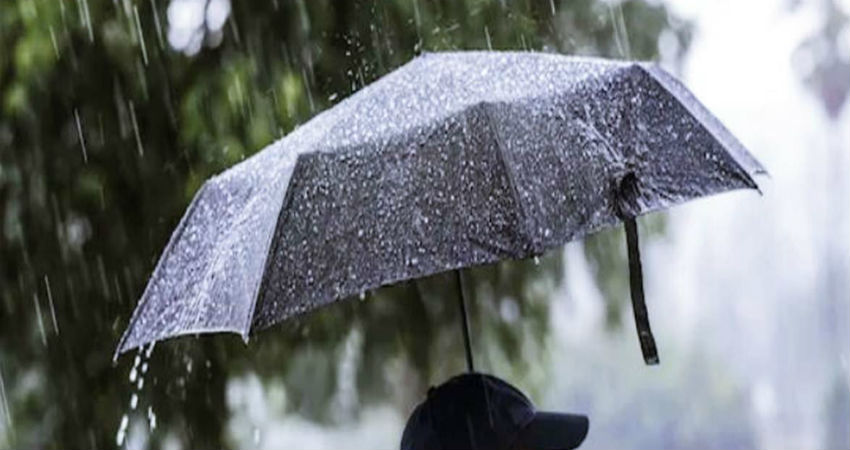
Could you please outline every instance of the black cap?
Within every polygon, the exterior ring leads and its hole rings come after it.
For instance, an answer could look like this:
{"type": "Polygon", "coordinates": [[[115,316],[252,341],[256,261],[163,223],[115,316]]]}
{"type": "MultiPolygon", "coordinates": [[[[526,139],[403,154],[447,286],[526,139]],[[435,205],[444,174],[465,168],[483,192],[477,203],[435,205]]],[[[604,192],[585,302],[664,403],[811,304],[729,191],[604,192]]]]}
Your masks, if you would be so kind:
{"type": "Polygon", "coordinates": [[[537,412],[529,399],[517,389],[506,382],[491,375],[475,373],[468,373],[454,377],[438,387],[433,387],[429,390],[427,399],[416,408],[409,419],[402,436],[401,450],[448,450],[477,449],[496,450],[505,449],[565,450],[579,447],[587,434],[589,423],[587,416],[546,412],[537,412]]]}

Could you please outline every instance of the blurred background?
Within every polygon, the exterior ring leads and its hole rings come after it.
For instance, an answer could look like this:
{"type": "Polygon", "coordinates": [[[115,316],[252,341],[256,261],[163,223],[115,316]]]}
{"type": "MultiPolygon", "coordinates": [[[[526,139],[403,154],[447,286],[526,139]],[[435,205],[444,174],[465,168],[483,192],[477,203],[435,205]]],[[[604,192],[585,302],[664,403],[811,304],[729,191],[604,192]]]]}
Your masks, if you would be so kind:
{"type": "Polygon", "coordinates": [[[406,416],[431,385],[465,369],[452,283],[441,276],[382,289],[259,333],[247,347],[236,335],[174,339],[112,361],[113,351],[164,245],[201,182],[255,152],[421,52],[451,49],[509,49],[656,61],[683,80],[771,172],[759,181],[763,192],[736,192],[698,201],[640,219],[647,298],[662,365],[644,366],[631,315],[624,236],[620,228],[603,232],[532,261],[515,261],[471,270],[471,328],[477,366],[519,385],[543,408],[584,413],[592,418],[586,448],[850,448],[850,176],[850,0],[656,1],[528,0],[0,0],[0,448],[264,448],[397,448],[406,416]]]}

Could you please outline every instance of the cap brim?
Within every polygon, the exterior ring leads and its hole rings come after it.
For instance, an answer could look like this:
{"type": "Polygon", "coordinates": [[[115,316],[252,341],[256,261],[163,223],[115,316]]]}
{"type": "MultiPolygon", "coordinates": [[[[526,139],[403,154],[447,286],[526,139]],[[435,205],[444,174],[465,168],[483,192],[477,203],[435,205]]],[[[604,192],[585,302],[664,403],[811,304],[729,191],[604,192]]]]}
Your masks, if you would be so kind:
{"type": "Polygon", "coordinates": [[[562,450],[573,449],[579,446],[586,437],[589,426],[589,420],[587,416],[574,414],[543,412],[536,412],[534,417],[523,429],[517,439],[515,447],[545,450],[562,450]]]}

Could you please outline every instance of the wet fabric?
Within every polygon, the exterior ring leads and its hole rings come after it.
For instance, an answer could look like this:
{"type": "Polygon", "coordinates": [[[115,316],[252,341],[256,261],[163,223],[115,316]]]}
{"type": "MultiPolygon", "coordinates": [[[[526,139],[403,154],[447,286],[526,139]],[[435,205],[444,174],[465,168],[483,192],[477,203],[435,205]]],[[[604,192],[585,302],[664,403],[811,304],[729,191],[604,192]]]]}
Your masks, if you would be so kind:
{"type": "Polygon", "coordinates": [[[764,170],[744,148],[677,80],[653,64],[571,57],[543,53],[463,52],[424,54],[344,100],[250,158],[209,180],[201,188],[166,246],[115,354],[176,335],[226,331],[242,334],[246,341],[252,332],[334,301],[394,282],[508,258],[526,258],[633,217],[696,198],[738,188],[758,188],[751,176],[764,170]],[[618,188],[625,177],[634,177],[634,188],[624,197],[618,188]]]}

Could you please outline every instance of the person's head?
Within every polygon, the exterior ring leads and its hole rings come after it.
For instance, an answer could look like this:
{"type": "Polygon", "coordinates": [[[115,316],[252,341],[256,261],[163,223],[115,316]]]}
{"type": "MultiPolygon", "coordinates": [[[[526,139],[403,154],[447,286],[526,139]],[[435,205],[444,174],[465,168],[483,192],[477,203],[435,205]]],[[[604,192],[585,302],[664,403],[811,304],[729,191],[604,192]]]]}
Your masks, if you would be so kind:
{"type": "Polygon", "coordinates": [[[529,399],[517,389],[506,382],[490,375],[475,373],[467,373],[453,378],[439,386],[430,388],[427,397],[411,414],[402,436],[401,450],[459,450],[466,449],[509,450],[563,450],[575,448],[583,441],[587,433],[589,422],[587,416],[536,411],[529,399]]]}

